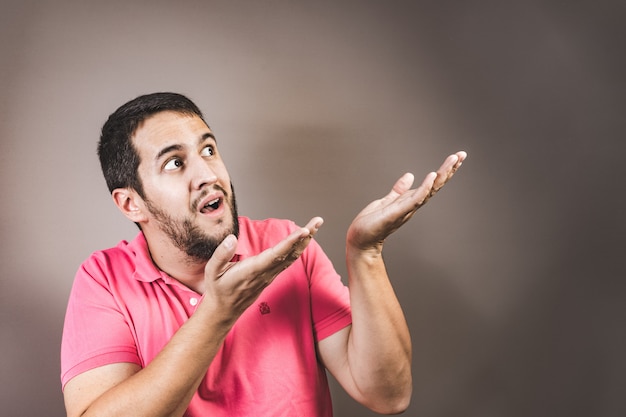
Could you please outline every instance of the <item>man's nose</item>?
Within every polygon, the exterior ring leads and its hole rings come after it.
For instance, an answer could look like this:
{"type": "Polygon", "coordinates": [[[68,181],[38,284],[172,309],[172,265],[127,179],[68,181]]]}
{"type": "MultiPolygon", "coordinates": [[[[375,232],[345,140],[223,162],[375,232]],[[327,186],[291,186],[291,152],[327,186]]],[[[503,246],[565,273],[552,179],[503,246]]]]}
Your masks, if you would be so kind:
{"type": "Polygon", "coordinates": [[[192,175],[192,187],[195,189],[200,189],[204,186],[214,184],[217,180],[217,175],[211,164],[201,157],[198,157],[191,161],[192,166],[190,170],[192,175]]]}

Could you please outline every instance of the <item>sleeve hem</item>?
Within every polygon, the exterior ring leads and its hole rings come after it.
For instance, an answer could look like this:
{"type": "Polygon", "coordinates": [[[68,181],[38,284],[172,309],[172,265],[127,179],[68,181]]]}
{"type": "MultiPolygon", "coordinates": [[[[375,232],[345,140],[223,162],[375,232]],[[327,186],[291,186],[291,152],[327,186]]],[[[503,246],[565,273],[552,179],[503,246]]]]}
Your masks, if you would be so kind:
{"type": "Polygon", "coordinates": [[[73,366],[63,373],[61,377],[62,389],[64,389],[68,381],[80,374],[98,367],[115,363],[133,363],[141,366],[142,364],[137,356],[136,352],[120,351],[115,352],[110,352],[97,355],[89,358],[73,366]]]}
{"type": "Polygon", "coordinates": [[[318,342],[333,334],[351,324],[351,310],[349,307],[345,307],[331,315],[320,322],[315,326],[315,335],[318,342]]]}

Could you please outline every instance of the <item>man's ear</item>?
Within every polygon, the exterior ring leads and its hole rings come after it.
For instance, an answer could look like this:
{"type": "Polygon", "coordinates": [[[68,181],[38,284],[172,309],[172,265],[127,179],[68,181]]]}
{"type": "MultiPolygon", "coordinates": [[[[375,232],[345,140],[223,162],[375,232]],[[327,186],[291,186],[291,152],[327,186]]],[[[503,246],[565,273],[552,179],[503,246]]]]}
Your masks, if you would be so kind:
{"type": "Polygon", "coordinates": [[[143,199],[138,195],[136,191],[128,188],[120,188],[113,190],[112,197],[114,202],[119,209],[127,218],[135,223],[139,223],[146,220],[145,209],[145,205],[143,199]]]}

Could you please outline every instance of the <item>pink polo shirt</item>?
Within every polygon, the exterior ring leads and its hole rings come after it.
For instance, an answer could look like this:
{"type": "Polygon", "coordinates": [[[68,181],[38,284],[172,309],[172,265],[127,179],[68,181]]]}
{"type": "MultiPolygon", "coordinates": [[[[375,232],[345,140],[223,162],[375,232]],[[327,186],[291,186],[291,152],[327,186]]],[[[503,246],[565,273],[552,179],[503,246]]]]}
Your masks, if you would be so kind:
{"type": "MultiPolygon", "coordinates": [[[[228,335],[191,402],[186,416],[332,416],[332,409],[325,371],[317,359],[315,348],[316,342],[351,324],[348,289],[342,283],[331,263],[314,239],[298,260],[278,276],[236,323],[228,335]]],[[[193,313],[203,297],[156,268],[151,260],[143,233],[130,242],[123,241],[113,248],[95,253],[80,266],[70,296],[64,326],[61,354],[62,380],[63,387],[73,377],[88,370],[111,363],[130,362],[145,367],[167,343],[177,330],[193,313]]],[[[289,221],[273,219],[258,222],[240,216],[240,232],[236,260],[252,256],[275,244],[298,226],[289,221]]]]}

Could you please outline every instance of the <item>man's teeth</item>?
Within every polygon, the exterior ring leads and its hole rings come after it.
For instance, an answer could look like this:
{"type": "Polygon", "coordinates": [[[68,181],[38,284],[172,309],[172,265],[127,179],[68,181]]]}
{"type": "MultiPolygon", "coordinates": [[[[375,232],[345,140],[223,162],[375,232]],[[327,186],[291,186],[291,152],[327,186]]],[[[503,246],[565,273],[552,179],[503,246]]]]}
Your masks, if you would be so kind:
{"type": "Polygon", "coordinates": [[[218,208],[220,199],[218,198],[215,199],[210,201],[203,207],[205,208],[216,209],[218,208]]]}

